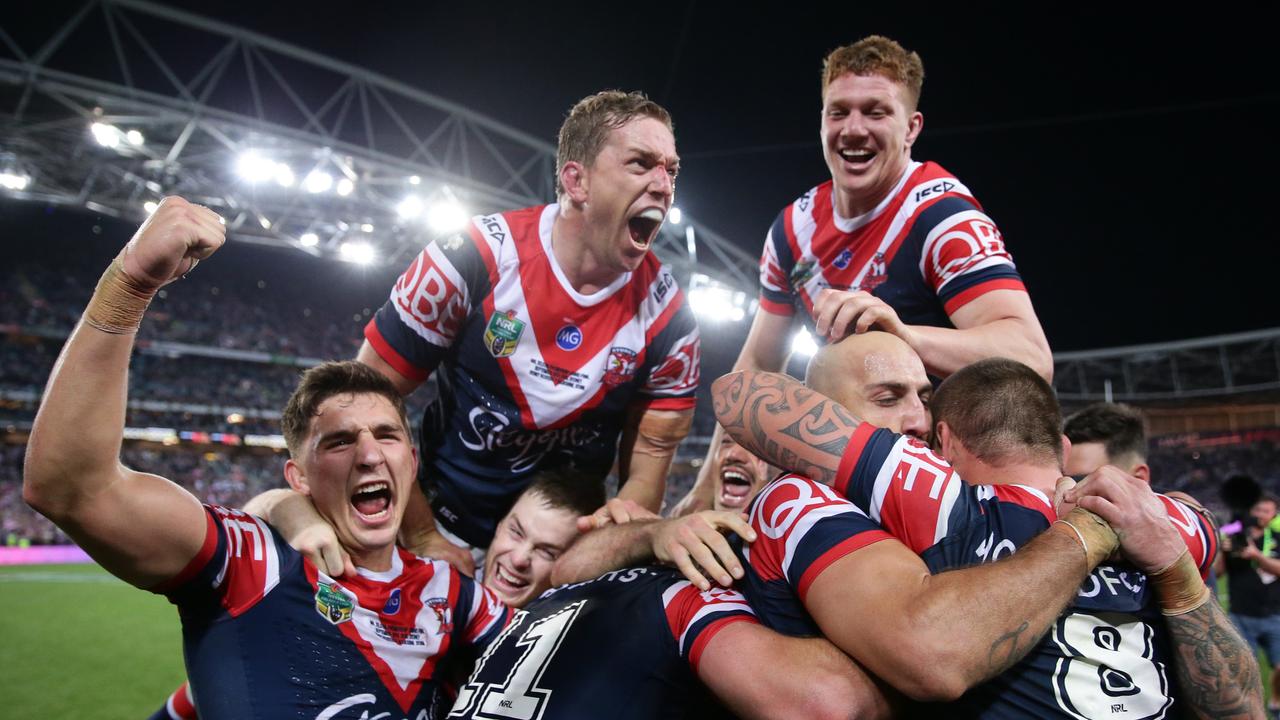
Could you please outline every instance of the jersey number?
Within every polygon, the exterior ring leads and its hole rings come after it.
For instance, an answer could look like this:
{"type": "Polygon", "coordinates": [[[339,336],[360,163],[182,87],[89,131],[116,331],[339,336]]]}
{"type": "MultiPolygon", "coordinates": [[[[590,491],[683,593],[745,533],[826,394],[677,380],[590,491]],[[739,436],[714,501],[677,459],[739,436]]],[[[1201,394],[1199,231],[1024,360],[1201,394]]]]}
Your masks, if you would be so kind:
{"type": "Polygon", "coordinates": [[[535,720],[541,717],[553,690],[537,687],[539,680],[586,601],[582,600],[532,624],[514,643],[515,648],[524,648],[501,684],[479,682],[488,662],[497,649],[506,644],[510,636],[523,622],[528,613],[520,612],[509,627],[492,643],[478,662],[470,680],[459,693],[449,717],[499,718],[521,720],[535,720]]]}
{"type": "Polygon", "coordinates": [[[1055,696],[1060,707],[1072,716],[1092,720],[1100,718],[1121,718],[1128,720],[1163,718],[1172,703],[1163,663],[1154,661],[1153,628],[1130,615],[1116,614],[1095,615],[1071,613],[1059,620],[1053,631],[1053,639],[1065,656],[1058,660],[1053,679],[1055,696]]]}

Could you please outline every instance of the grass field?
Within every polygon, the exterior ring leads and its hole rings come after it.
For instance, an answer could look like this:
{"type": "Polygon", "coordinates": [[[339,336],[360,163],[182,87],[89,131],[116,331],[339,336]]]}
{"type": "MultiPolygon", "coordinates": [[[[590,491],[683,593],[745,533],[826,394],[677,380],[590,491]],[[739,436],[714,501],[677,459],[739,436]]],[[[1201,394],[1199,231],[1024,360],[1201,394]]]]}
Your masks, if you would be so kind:
{"type": "Polygon", "coordinates": [[[0,566],[0,705],[6,718],[116,718],[141,720],[155,710],[184,677],[177,610],[163,598],[140,591],[112,577],[95,565],[0,566]]]}

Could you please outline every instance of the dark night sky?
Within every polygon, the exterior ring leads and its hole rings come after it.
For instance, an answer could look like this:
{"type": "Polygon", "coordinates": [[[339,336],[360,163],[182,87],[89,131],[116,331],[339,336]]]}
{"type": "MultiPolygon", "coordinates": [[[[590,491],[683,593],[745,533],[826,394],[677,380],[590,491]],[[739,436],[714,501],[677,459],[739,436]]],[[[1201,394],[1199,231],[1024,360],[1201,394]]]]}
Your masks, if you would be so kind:
{"type": "Polygon", "coordinates": [[[672,110],[684,166],[676,203],[756,255],[769,223],[781,206],[826,177],[817,140],[820,63],[827,50],[871,33],[888,34],[922,55],[927,73],[922,103],[926,126],[914,157],[939,162],[965,182],[1000,225],[1056,351],[1186,338],[1280,325],[1271,279],[1277,236],[1271,218],[1280,98],[1273,24],[1255,11],[1215,3],[1201,8],[1212,16],[1174,15],[1164,6],[1148,12],[1061,8],[1042,3],[1013,9],[970,3],[930,7],[917,3],[776,6],[759,9],[699,2],[608,4],[387,3],[243,2],[212,3],[183,0],[168,3],[377,71],[455,101],[551,141],[568,106],[585,94],[609,87],[643,90],[672,110]]]}

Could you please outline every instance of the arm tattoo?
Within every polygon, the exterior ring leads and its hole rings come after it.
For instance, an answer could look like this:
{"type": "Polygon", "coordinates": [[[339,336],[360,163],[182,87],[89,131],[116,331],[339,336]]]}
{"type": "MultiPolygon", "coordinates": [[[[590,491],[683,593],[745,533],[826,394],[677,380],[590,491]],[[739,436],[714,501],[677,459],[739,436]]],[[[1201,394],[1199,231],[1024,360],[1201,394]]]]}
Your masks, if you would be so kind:
{"type": "Polygon", "coordinates": [[[832,484],[851,435],[861,422],[839,404],[785,376],[771,373],[741,372],[721,378],[713,384],[713,399],[718,421],[736,441],[773,465],[805,476],[828,485],[832,484]]]}
{"type": "Polygon", "coordinates": [[[991,644],[988,654],[988,672],[987,677],[994,677],[1000,674],[1012,666],[1026,654],[1028,644],[1034,643],[1036,638],[1031,638],[1025,645],[1019,642],[1031,627],[1028,621],[1023,621],[1018,627],[1000,636],[991,644]]]}
{"type": "Polygon", "coordinates": [[[1258,663],[1253,653],[1228,620],[1216,600],[1211,599],[1198,609],[1185,614],[1166,618],[1166,623],[1173,641],[1176,667],[1185,706],[1183,713],[1189,716],[1208,718],[1251,718],[1264,716],[1262,689],[1258,663]]]}

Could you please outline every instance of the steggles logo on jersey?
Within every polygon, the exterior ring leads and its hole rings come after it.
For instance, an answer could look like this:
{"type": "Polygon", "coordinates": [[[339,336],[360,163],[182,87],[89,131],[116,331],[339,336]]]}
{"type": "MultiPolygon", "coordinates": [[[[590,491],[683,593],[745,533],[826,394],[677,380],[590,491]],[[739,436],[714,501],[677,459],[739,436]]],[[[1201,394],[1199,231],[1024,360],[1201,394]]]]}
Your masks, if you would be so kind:
{"type": "Polygon", "coordinates": [[[318,588],[315,598],[315,607],[318,613],[332,624],[336,625],[352,620],[353,604],[350,598],[343,594],[338,586],[321,583],[318,588]]]}
{"type": "Polygon", "coordinates": [[[509,463],[512,472],[525,472],[535,467],[548,453],[589,446],[600,438],[600,429],[584,425],[571,425],[557,429],[537,431],[510,426],[511,421],[500,413],[477,407],[469,412],[470,432],[460,431],[459,438],[465,447],[473,451],[502,451],[497,454],[509,463]]]}
{"type": "Polygon", "coordinates": [[[603,378],[604,384],[609,387],[615,387],[631,380],[635,376],[637,352],[624,347],[611,347],[606,363],[606,368],[603,378]]]}
{"type": "Polygon", "coordinates": [[[483,337],[485,345],[494,358],[510,357],[514,353],[517,345],[525,327],[525,322],[517,319],[515,309],[504,312],[496,312],[490,319],[483,337]]]}
{"type": "Polygon", "coordinates": [[[582,331],[575,325],[571,324],[567,324],[560,329],[556,334],[555,338],[557,346],[561,349],[567,351],[571,351],[576,349],[581,345],[583,338],[582,331]]]}

